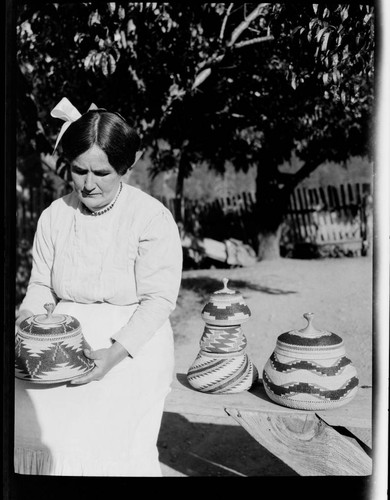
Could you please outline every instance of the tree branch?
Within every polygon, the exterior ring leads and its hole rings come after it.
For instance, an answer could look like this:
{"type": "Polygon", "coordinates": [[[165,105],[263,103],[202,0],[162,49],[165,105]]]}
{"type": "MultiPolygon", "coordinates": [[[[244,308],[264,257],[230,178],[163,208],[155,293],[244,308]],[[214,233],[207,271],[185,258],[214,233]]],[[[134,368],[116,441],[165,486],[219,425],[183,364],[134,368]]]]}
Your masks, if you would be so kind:
{"type": "MultiPolygon", "coordinates": [[[[262,3],[257,6],[234,30],[229,41],[226,45],[225,51],[221,54],[217,55],[215,54],[206,60],[199,64],[196,76],[198,76],[202,70],[209,68],[211,69],[221,63],[226,54],[226,50],[234,48],[240,48],[248,45],[275,40],[271,34],[263,37],[257,37],[251,40],[247,40],[242,42],[236,43],[237,38],[241,35],[244,30],[248,28],[251,22],[262,14],[265,7],[269,5],[268,3],[262,3]]],[[[231,3],[228,9],[221,28],[220,39],[225,30],[227,19],[233,4],[231,3]]],[[[209,73],[202,82],[209,76],[209,73]]]]}
{"type": "Polygon", "coordinates": [[[269,5],[269,3],[262,3],[257,5],[257,6],[235,29],[232,34],[230,40],[227,45],[229,47],[233,46],[239,37],[249,26],[253,20],[260,16],[263,12],[265,7],[269,5]]]}
{"type": "Polygon", "coordinates": [[[234,46],[234,48],[242,48],[242,47],[258,43],[261,43],[266,41],[270,41],[274,40],[274,36],[270,35],[268,36],[259,37],[252,39],[248,40],[237,43],[234,46]]]}
{"type": "MultiPolygon", "coordinates": [[[[210,76],[212,68],[216,66],[222,62],[226,55],[226,52],[234,48],[238,48],[257,43],[273,40],[273,36],[269,34],[263,37],[257,37],[252,40],[243,41],[236,44],[238,37],[248,28],[252,21],[261,15],[269,4],[270,3],[261,3],[235,28],[222,54],[217,55],[216,53],[205,61],[198,65],[196,75],[194,81],[195,83],[192,88],[196,88],[206,80],[210,76]],[[195,81],[200,78],[199,82],[195,81]],[[211,71],[207,71],[208,68],[211,71]]],[[[223,35],[226,27],[227,20],[233,6],[232,2],[228,8],[224,19],[222,25],[220,33],[220,39],[223,35]]]]}
{"type": "Polygon", "coordinates": [[[289,189],[294,189],[300,182],[306,178],[318,167],[322,164],[324,160],[315,160],[311,161],[307,161],[296,173],[292,175],[289,184],[289,189]]]}
{"type": "Polygon", "coordinates": [[[227,21],[232,9],[234,5],[234,3],[230,3],[222,23],[220,34],[219,36],[220,40],[222,40],[224,35],[225,30],[227,21]]]}
{"type": "Polygon", "coordinates": [[[209,67],[212,67],[218,64],[224,59],[225,55],[226,54],[221,54],[217,56],[218,55],[213,54],[211,57],[199,64],[197,70],[197,75],[202,70],[209,67]]]}

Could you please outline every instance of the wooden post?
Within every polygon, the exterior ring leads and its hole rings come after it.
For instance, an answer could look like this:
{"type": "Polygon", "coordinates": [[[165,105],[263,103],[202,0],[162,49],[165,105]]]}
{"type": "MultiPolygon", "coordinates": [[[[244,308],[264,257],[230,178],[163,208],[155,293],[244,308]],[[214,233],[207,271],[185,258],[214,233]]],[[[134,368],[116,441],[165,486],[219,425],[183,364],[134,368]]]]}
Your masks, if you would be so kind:
{"type": "Polygon", "coordinates": [[[327,198],[325,190],[321,187],[319,187],[319,192],[321,200],[323,205],[322,209],[325,210],[326,210],[329,208],[329,204],[327,198]]]}
{"type": "Polygon", "coordinates": [[[306,209],[303,199],[303,196],[300,189],[297,189],[297,200],[299,200],[300,210],[301,214],[304,237],[304,241],[310,240],[310,236],[308,226],[309,226],[305,209],[306,209]]]}
{"type": "Polygon", "coordinates": [[[290,197],[287,214],[286,215],[286,224],[290,227],[293,237],[293,242],[299,240],[299,231],[297,231],[297,226],[294,213],[292,196],[290,196],[290,197]]]}
{"type": "Polygon", "coordinates": [[[361,225],[362,247],[362,256],[372,256],[372,251],[373,221],[373,202],[372,195],[368,192],[364,194],[361,209],[361,225]]]}
{"type": "Polygon", "coordinates": [[[359,205],[361,204],[362,200],[361,187],[359,183],[357,183],[355,184],[356,200],[356,204],[359,205]]]}
{"type": "Polygon", "coordinates": [[[351,205],[355,204],[355,201],[353,191],[352,185],[348,183],[347,185],[348,197],[348,203],[351,205]]]}

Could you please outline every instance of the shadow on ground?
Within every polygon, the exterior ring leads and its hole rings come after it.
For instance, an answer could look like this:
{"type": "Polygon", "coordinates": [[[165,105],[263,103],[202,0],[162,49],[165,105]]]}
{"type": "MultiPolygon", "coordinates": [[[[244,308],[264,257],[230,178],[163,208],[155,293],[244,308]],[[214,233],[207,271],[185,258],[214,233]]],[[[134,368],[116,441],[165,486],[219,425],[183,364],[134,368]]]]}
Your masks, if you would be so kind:
{"type": "Polygon", "coordinates": [[[252,438],[244,429],[237,425],[229,425],[192,422],[180,414],[164,412],[158,443],[160,462],[182,475],[200,477],[285,476],[296,476],[297,474],[285,464],[270,453],[252,438]]]}
{"type": "MultiPolygon", "coordinates": [[[[194,277],[182,278],[181,288],[185,290],[190,290],[196,292],[203,300],[207,300],[211,294],[223,288],[222,280],[209,277],[200,276],[194,277]]],[[[298,292],[291,290],[284,290],[279,288],[275,288],[263,286],[244,280],[238,280],[230,279],[228,285],[229,288],[235,290],[243,290],[245,289],[268,294],[279,295],[294,294],[298,292]]]]}

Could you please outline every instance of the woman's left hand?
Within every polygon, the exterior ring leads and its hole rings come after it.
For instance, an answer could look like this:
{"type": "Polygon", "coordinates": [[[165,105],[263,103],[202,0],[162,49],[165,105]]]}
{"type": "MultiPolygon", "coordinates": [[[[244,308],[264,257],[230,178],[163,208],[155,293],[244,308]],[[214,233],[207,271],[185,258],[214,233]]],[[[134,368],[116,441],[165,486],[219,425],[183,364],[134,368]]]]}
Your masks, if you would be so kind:
{"type": "Polygon", "coordinates": [[[128,356],[128,352],[119,342],[115,342],[110,348],[105,348],[93,351],[92,349],[85,349],[84,352],[85,356],[95,362],[95,366],[93,370],[86,375],[82,376],[70,381],[70,385],[79,385],[88,383],[92,381],[99,381],[117,364],[128,356]]]}

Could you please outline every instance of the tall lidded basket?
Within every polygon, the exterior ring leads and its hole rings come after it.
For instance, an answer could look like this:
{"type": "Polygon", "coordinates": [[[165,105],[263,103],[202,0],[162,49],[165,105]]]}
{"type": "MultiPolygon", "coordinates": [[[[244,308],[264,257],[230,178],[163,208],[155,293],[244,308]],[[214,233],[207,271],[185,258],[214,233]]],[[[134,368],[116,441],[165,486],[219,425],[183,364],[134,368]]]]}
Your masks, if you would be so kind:
{"type": "Polygon", "coordinates": [[[84,338],[79,321],[71,315],[53,313],[55,305],[51,303],[43,305],[48,313],[31,316],[22,321],[16,331],[15,344],[15,377],[30,382],[44,384],[63,383],[86,374],[94,368],[95,363],[84,355],[83,350],[90,347],[84,338]]]}
{"type": "Polygon", "coordinates": [[[282,334],[278,337],[275,349],[265,365],[263,372],[263,384],[266,392],[270,399],[277,403],[287,407],[305,410],[322,410],[335,408],[344,405],[353,399],[357,392],[359,383],[356,370],[351,361],[346,355],[345,346],[342,338],[331,332],[316,329],[313,325],[313,313],[304,313],[304,317],[308,323],[306,327],[300,330],[293,330],[282,334]]]}
{"type": "Polygon", "coordinates": [[[209,393],[238,393],[249,389],[258,378],[258,371],[249,358],[246,352],[247,340],[242,332],[241,325],[250,318],[251,313],[242,296],[238,291],[231,290],[227,287],[228,279],[223,280],[224,287],[212,294],[209,301],[204,307],[201,313],[202,317],[206,324],[200,342],[200,350],[195,360],[188,371],[187,378],[192,387],[199,391],[209,393]]]}

